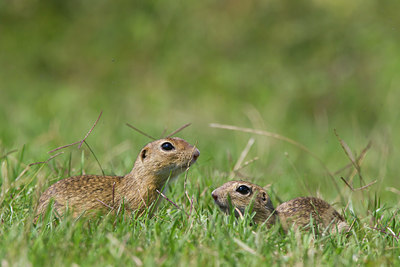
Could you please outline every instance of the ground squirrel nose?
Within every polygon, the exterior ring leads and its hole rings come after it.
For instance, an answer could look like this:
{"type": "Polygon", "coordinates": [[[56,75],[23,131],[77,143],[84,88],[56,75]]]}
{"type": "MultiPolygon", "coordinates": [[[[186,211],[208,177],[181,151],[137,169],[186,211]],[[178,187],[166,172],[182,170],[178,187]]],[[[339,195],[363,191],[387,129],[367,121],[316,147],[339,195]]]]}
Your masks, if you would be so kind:
{"type": "Polygon", "coordinates": [[[218,196],[215,192],[214,190],[212,193],[212,196],[216,202],[218,200],[218,196]]]}
{"type": "Polygon", "coordinates": [[[196,161],[200,154],[200,151],[196,148],[194,152],[193,153],[193,161],[196,161]]]}

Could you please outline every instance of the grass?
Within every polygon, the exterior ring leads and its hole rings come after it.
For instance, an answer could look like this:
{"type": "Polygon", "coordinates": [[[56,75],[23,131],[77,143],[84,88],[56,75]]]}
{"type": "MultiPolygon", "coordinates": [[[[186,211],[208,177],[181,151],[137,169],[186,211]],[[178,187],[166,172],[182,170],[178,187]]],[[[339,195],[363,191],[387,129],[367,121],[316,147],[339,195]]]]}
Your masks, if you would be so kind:
{"type": "Polygon", "coordinates": [[[0,70],[0,257],[2,265],[147,265],[261,265],[394,265],[399,263],[399,214],[400,130],[398,102],[400,98],[400,65],[398,1],[299,1],[289,4],[284,1],[227,1],[223,2],[129,1],[100,2],[80,1],[32,1],[0,3],[0,65],[5,67],[0,70]],[[166,128],[168,133],[189,121],[193,124],[177,135],[200,147],[201,157],[188,173],[187,192],[194,200],[192,207],[185,193],[183,175],[169,186],[165,195],[182,209],[164,200],[152,218],[124,214],[95,219],[65,220],[53,224],[51,216],[36,226],[31,223],[39,194],[57,180],[81,173],[119,175],[129,172],[140,148],[150,140],[124,125],[128,123],[155,137],[160,137],[166,128]],[[210,195],[212,190],[232,178],[241,178],[268,187],[274,204],[300,196],[318,196],[333,204],[353,227],[350,235],[283,234],[278,226],[269,230],[250,224],[249,215],[242,221],[223,215],[214,204],[210,195]],[[210,122],[280,134],[296,143],[252,133],[210,128],[210,122]],[[80,149],[75,145],[50,154],[49,150],[84,139],[101,111],[103,115],[80,149]],[[239,158],[242,163],[253,161],[237,173],[233,171],[239,158]],[[245,150],[250,138],[254,138],[254,144],[245,150]],[[371,141],[369,149],[362,152],[371,141]],[[51,159],[58,152],[64,152],[51,159]]]}
{"type": "MultiPolygon", "coordinates": [[[[135,214],[126,214],[122,211],[116,215],[108,215],[93,219],[82,218],[75,220],[69,217],[60,221],[56,220],[51,211],[36,225],[32,224],[35,206],[43,184],[52,184],[51,178],[56,175],[57,179],[84,172],[88,160],[94,168],[97,163],[93,156],[82,157],[76,169],[70,169],[71,156],[64,159],[57,157],[48,162],[44,162],[26,167],[23,161],[25,150],[3,156],[1,168],[2,182],[1,225],[2,245],[0,252],[3,264],[22,265],[92,265],[96,264],[107,265],[125,264],[132,265],[209,265],[247,265],[256,266],[261,264],[284,265],[312,265],[395,264],[399,262],[398,234],[400,230],[400,224],[396,209],[380,202],[379,195],[371,196],[363,191],[360,192],[364,200],[356,212],[351,206],[352,202],[356,197],[347,191],[346,197],[350,202],[350,206],[345,212],[346,221],[353,226],[349,235],[343,234],[320,236],[311,232],[302,234],[292,231],[286,234],[277,226],[269,229],[251,224],[251,215],[247,214],[243,220],[236,220],[233,215],[226,216],[216,208],[210,196],[214,183],[211,178],[223,181],[226,174],[207,176],[205,167],[193,165],[189,172],[187,188],[189,196],[194,199],[194,203],[189,202],[183,186],[183,176],[171,185],[167,195],[178,205],[179,209],[164,200],[162,205],[153,216],[146,215],[139,217],[135,214]]],[[[277,188],[272,188],[270,192],[276,204],[277,188]]],[[[66,148],[76,153],[79,159],[77,148],[66,148]]],[[[86,148],[83,154],[91,152],[86,148]]]]}

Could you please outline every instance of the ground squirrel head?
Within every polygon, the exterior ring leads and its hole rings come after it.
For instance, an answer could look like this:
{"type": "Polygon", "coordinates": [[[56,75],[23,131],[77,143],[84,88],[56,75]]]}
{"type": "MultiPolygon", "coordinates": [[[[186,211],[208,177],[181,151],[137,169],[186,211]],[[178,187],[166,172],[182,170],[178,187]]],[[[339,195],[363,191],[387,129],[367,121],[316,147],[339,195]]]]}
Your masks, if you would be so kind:
{"type": "Polygon", "coordinates": [[[256,223],[263,223],[267,218],[270,223],[274,223],[275,219],[274,208],[270,198],[266,191],[260,186],[244,181],[231,181],[224,184],[212,192],[212,196],[215,202],[223,212],[230,214],[231,209],[235,209],[235,216],[238,217],[245,212],[247,206],[253,205],[252,211],[257,212],[253,218],[256,223]]]}
{"type": "Polygon", "coordinates": [[[141,150],[133,168],[133,172],[141,174],[145,172],[151,175],[167,178],[169,177],[173,178],[179,175],[194,163],[195,163],[201,152],[196,147],[191,145],[181,138],[172,137],[158,140],[149,143],[141,150]]]}

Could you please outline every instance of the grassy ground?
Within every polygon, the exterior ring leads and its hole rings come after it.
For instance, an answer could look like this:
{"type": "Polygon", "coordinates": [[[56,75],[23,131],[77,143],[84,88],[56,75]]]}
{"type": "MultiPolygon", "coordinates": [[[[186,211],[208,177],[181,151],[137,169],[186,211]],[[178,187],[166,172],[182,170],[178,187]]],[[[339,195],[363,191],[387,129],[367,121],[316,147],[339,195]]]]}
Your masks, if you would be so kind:
{"type": "Polygon", "coordinates": [[[0,166],[1,171],[0,220],[0,257],[2,265],[119,265],[256,265],[270,263],[277,265],[398,265],[400,221],[398,210],[400,198],[399,163],[400,130],[398,100],[400,96],[399,2],[298,1],[294,3],[278,1],[255,1],[147,2],[35,1],[0,2],[0,166]],[[87,146],[65,148],[64,153],[44,164],[28,164],[49,160],[49,150],[83,139],[102,109],[103,116],[87,140],[106,174],[123,175],[131,169],[138,152],[150,140],[125,126],[126,121],[154,136],[161,136],[165,127],[169,133],[189,121],[192,125],[177,135],[200,147],[201,157],[188,173],[187,192],[194,200],[192,208],[185,194],[183,176],[171,184],[166,194],[180,209],[164,201],[152,218],[123,214],[88,221],[67,219],[52,225],[50,216],[37,226],[32,225],[33,211],[40,192],[59,179],[83,173],[101,174],[101,169],[87,146]],[[315,236],[311,233],[300,236],[293,232],[284,235],[278,227],[269,230],[249,224],[249,218],[238,221],[222,214],[215,206],[210,195],[211,191],[232,177],[246,179],[261,185],[271,185],[269,191],[275,204],[298,196],[311,195],[322,197],[343,213],[352,228],[351,235],[315,236]],[[265,136],[208,127],[215,122],[275,132],[299,142],[316,156],[288,142],[265,136]],[[243,161],[260,158],[241,170],[241,176],[231,172],[251,137],[256,141],[243,161]],[[362,155],[361,166],[362,182],[354,167],[336,172],[351,162],[343,147],[346,143],[355,158],[362,155]],[[341,176],[355,189],[377,181],[368,187],[354,192],[342,181],[341,176]],[[363,154],[363,150],[371,140],[372,146],[363,154]],[[334,128],[342,140],[342,145],[335,135],[334,128]]]}

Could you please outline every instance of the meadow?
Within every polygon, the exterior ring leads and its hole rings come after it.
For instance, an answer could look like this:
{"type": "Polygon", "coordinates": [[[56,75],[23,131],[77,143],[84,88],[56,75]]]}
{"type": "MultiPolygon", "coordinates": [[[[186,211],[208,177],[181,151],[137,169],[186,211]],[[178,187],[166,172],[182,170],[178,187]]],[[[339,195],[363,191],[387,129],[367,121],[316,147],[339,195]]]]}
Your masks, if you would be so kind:
{"type": "Polygon", "coordinates": [[[105,266],[116,265],[151,266],[227,266],[294,265],[298,266],[341,265],[397,265],[400,261],[400,218],[399,214],[400,182],[397,176],[400,171],[400,108],[400,22],[398,1],[234,1],[42,1],[0,1],[0,257],[2,266],[105,266]],[[164,200],[153,216],[121,213],[93,219],[86,218],[57,220],[49,213],[39,225],[32,224],[38,197],[48,186],[63,178],[84,173],[95,174],[123,175],[129,172],[141,148],[151,140],[127,127],[126,122],[153,136],[162,136],[188,123],[192,124],[176,135],[199,147],[201,153],[198,162],[169,186],[165,194],[176,205],[164,200]],[[345,217],[351,228],[350,233],[320,236],[312,232],[299,235],[294,231],[285,234],[278,226],[268,229],[251,224],[251,213],[242,220],[223,215],[213,202],[210,192],[230,179],[245,179],[266,187],[275,205],[298,196],[318,196],[330,203],[345,217]],[[82,140],[101,112],[102,116],[82,147],[73,146],[60,150],[61,154],[49,153],[52,149],[82,140]],[[211,127],[213,123],[248,128],[247,132],[211,127]]]}

